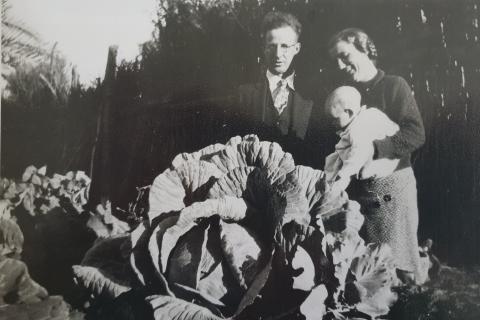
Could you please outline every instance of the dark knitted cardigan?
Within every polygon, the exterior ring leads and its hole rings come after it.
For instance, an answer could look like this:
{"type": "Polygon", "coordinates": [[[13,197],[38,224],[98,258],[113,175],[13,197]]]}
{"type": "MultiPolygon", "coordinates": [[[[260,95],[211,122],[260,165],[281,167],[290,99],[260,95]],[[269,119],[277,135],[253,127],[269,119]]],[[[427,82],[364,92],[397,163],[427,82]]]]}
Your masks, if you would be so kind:
{"type": "Polygon", "coordinates": [[[381,110],[388,115],[391,120],[398,124],[400,128],[398,132],[394,135],[381,140],[374,141],[374,146],[375,150],[374,159],[385,158],[399,158],[400,160],[397,170],[411,166],[411,153],[421,147],[425,141],[425,132],[422,119],[412,91],[406,81],[401,76],[387,75],[379,69],[377,74],[373,79],[366,83],[357,83],[356,86],[362,94],[362,103],[370,107],[375,107],[381,110]]]}

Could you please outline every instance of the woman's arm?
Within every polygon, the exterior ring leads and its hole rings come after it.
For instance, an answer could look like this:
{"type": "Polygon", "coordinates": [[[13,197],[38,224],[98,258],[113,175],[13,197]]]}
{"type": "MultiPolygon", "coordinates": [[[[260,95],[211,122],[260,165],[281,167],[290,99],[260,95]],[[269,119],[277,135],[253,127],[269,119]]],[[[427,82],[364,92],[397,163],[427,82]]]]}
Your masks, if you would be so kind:
{"type": "Polygon", "coordinates": [[[374,146],[375,151],[373,159],[387,158],[391,159],[402,158],[416,150],[424,144],[425,140],[425,132],[422,119],[412,91],[406,81],[400,77],[394,77],[391,85],[385,86],[385,89],[391,92],[385,92],[387,106],[386,106],[385,111],[392,121],[396,122],[399,126],[399,131],[394,135],[381,140],[374,140],[374,146]]]}

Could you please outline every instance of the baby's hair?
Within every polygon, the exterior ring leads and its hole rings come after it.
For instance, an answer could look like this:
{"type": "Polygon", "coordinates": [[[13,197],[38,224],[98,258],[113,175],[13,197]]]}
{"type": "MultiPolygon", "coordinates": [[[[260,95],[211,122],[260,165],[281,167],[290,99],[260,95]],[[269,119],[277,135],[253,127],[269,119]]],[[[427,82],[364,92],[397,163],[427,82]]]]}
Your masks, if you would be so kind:
{"type": "Polygon", "coordinates": [[[328,96],[325,103],[325,110],[328,112],[334,108],[343,111],[346,109],[359,108],[361,104],[361,95],[359,91],[355,88],[351,86],[341,86],[332,91],[328,96]]]}

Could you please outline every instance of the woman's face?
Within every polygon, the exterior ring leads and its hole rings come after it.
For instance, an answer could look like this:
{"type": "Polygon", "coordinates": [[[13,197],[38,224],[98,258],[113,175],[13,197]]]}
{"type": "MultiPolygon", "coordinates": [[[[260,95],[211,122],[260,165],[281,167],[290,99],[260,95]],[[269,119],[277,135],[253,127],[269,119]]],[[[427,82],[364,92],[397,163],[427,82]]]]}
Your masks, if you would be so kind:
{"type": "Polygon", "coordinates": [[[337,66],[347,77],[355,82],[365,82],[369,80],[372,68],[376,69],[373,63],[370,59],[367,54],[360,51],[351,43],[341,40],[332,47],[329,52],[330,56],[336,61],[337,66]]]}

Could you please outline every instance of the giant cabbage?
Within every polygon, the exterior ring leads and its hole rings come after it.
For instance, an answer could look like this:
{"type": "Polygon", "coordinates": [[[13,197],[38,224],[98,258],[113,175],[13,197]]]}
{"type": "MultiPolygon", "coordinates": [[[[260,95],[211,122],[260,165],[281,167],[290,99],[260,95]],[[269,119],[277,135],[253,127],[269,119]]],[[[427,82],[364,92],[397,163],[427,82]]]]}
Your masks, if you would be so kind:
{"type": "Polygon", "coordinates": [[[276,143],[260,140],[254,134],[230,139],[227,143],[208,146],[196,152],[179,154],[173,161],[171,166],[155,178],[150,190],[148,215],[134,230],[123,237],[104,240],[88,253],[82,266],[75,266],[77,278],[97,296],[108,294],[113,298],[128,290],[148,292],[145,301],[152,307],[154,319],[233,319],[302,314],[307,319],[318,319],[344,316],[375,317],[387,313],[395,298],[391,288],[395,281],[388,247],[365,245],[358,234],[363,222],[359,204],[349,200],[346,193],[335,194],[331,192],[323,171],[295,165],[293,158],[276,143]],[[129,258],[125,259],[125,250],[110,248],[118,254],[107,254],[101,249],[116,246],[129,250],[129,258]]]}

